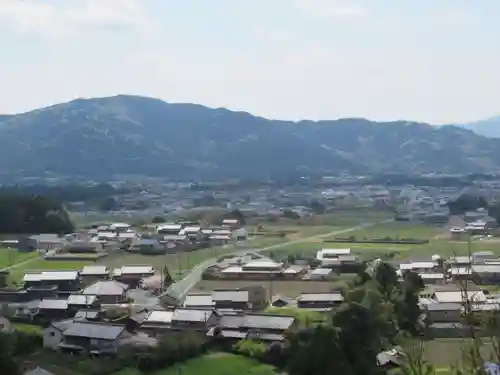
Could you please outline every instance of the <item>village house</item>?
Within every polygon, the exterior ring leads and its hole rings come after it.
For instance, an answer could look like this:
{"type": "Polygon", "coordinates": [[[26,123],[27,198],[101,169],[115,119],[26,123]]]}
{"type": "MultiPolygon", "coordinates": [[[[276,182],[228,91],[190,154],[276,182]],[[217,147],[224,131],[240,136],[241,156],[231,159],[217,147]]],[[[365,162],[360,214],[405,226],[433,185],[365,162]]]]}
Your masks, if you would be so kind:
{"type": "Polygon", "coordinates": [[[68,242],[57,234],[39,234],[37,235],[33,235],[27,238],[26,245],[29,249],[34,250],[52,250],[64,248],[68,242]]]}
{"type": "Polygon", "coordinates": [[[95,253],[103,250],[103,247],[101,243],[96,242],[92,242],[77,240],[79,241],[73,241],[68,243],[63,249],[64,252],[69,253],[95,253]]]}
{"type": "Polygon", "coordinates": [[[88,283],[93,281],[104,280],[109,279],[111,271],[107,266],[101,265],[90,265],[88,266],[84,266],[80,274],[84,283],[88,283]]]}
{"type": "Polygon", "coordinates": [[[231,239],[230,235],[217,234],[213,234],[209,236],[209,241],[212,246],[222,246],[228,244],[231,239]]]}
{"type": "Polygon", "coordinates": [[[108,226],[108,229],[113,232],[124,232],[130,229],[131,227],[131,225],[126,223],[113,223],[108,226]]]}
{"type": "Polygon", "coordinates": [[[463,304],[467,300],[476,303],[482,303],[486,302],[486,297],[481,289],[474,283],[468,282],[466,288],[462,288],[460,284],[453,284],[433,285],[434,292],[430,297],[439,303],[456,303],[463,304]]]}
{"type": "Polygon", "coordinates": [[[208,309],[214,308],[214,302],[212,299],[212,293],[208,293],[210,294],[191,294],[187,295],[184,301],[183,306],[187,308],[208,309]]]}
{"type": "Polygon", "coordinates": [[[363,263],[359,261],[358,257],[354,254],[346,254],[342,255],[339,255],[335,257],[324,256],[321,262],[321,268],[328,268],[332,269],[335,273],[357,273],[365,269],[366,267],[363,263]]]}
{"type": "Polygon", "coordinates": [[[326,280],[331,279],[334,274],[333,273],[333,269],[331,268],[317,268],[313,270],[308,274],[308,278],[312,280],[318,281],[322,281],[326,280]]]}
{"type": "Polygon", "coordinates": [[[76,294],[71,294],[67,300],[69,310],[75,312],[83,310],[92,309],[100,309],[100,302],[96,295],[76,294]]]}
{"type": "Polygon", "coordinates": [[[136,252],[144,254],[158,254],[165,253],[165,245],[161,243],[158,239],[154,238],[140,238],[137,242],[133,244],[130,250],[133,252],[136,252]]]}
{"type": "Polygon", "coordinates": [[[48,327],[44,329],[43,336],[43,347],[45,348],[54,349],[64,340],[63,333],[68,327],[74,323],[74,319],[67,319],[69,320],[64,320],[51,323],[48,327]]]}
{"type": "Polygon", "coordinates": [[[226,315],[222,316],[217,327],[208,331],[207,335],[214,337],[225,338],[231,340],[252,339],[256,339],[264,341],[283,341],[285,333],[293,329],[295,325],[295,318],[291,316],[268,314],[256,314],[244,313],[246,314],[226,315]]]}
{"type": "Polygon", "coordinates": [[[158,234],[167,235],[178,235],[182,228],[182,224],[162,224],[157,226],[156,230],[158,234]]]}
{"type": "Polygon", "coordinates": [[[165,330],[171,329],[172,325],[172,318],[175,310],[152,310],[154,311],[149,311],[140,323],[140,329],[154,335],[158,333],[164,333],[165,330]]]}
{"type": "Polygon", "coordinates": [[[30,300],[32,301],[10,303],[7,305],[9,310],[12,311],[12,320],[27,322],[32,323],[38,313],[38,307],[40,303],[40,300],[30,300]]]}
{"type": "Polygon", "coordinates": [[[187,236],[190,241],[193,242],[200,241],[204,235],[203,234],[200,226],[186,226],[186,227],[180,230],[178,234],[187,236]]]}
{"type": "Polygon", "coordinates": [[[220,313],[213,309],[211,310],[182,308],[176,308],[171,319],[171,328],[174,330],[186,330],[205,331],[212,327],[217,325],[220,317],[220,313]]]}
{"type": "Polygon", "coordinates": [[[117,241],[117,233],[115,232],[110,231],[107,231],[103,232],[98,232],[96,236],[94,237],[99,241],[106,241],[104,242],[113,241],[117,241]]]}
{"type": "Polygon", "coordinates": [[[261,286],[250,286],[242,289],[221,289],[212,291],[212,300],[216,309],[219,310],[223,309],[230,310],[257,310],[264,309],[268,302],[266,289],[261,286]]]}
{"type": "Polygon", "coordinates": [[[481,284],[487,284],[494,285],[500,283],[500,263],[496,264],[476,264],[472,265],[471,269],[473,278],[476,283],[481,284]]]}
{"type": "Polygon", "coordinates": [[[68,299],[44,299],[39,302],[38,307],[38,311],[37,316],[42,319],[49,321],[59,320],[64,319],[71,317],[71,313],[68,307],[68,299]]]}
{"type": "Polygon", "coordinates": [[[45,271],[37,273],[28,273],[23,277],[24,289],[32,287],[57,286],[59,291],[74,291],[79,290],[80,284],[80,278],[79,271],[45,271]]]}
{"type": "Polygon", "coordinates": [[[127,299],[127,292],[129,288],[128,285],[112,280],[110,281],[99,281],[90,286],[83,290],[82,295],[96,296],[102,304],[117,304],[125,302],[127,299]]]}
{"type": "Polygon", "coordinates": [[[343,249],[323,249],[318,251],[316,256],[316,260],[323,261],[323,259],[338,259],[339,256],[345,255],[349,255],[351,254],[351,250],[350,248],[347,248],[343,249]]]}
{"type": "Polygon", "coordinates": [[[442,284],[446,282],[445,275],[442,273],[420,273],[419,275],[421,278],[425,285],[432,284],[442,284]]]}
{"type": "Polygon", "coordinates": [[[240,223],[238,219],[223,219],[221,225],[222,227],[234,229],[239,227],[240,225],[240,223]]]}
{"type": "Polygon", "coordinates": [[[248,238],[248,231],[244,228],[239,228],[235,230],[231,233],[231,235],[232,239],[236,241],[246,241],[248,238]]]}
{"type": "Polygon", "coordinates": [[[153,267],[148,265],[131,265],[129,266],[123,266],[120,268],[113,270],[112,277],[116,280],[134,286],[139,285],[141,280],[154,275],[155,271],[153,267]]]}
{"type": "Polygon", "coordinates": [[[430,261],[428,262],[416,262],[404,263],[399,265],[399,268],[402,272],[407,271],[412,271],[418,273],[434,273],[437,266],[436,262],[430,261]]]}
{"type": "Polygon", "coordinates": [[[329,310],[334,307],[338,306],[344,301],[344,297],[342,296],[341,292],[333,292],[331,293],[302,293],[297,299],[297,307],[300,308],[316,310],[329,310]]]}
{"type": "Polygon", "coordinates": [[[63,340],[55,348],[65,352],[86,352],[95,351],[99,352],[103,351],[109,353],[116,353],[119,348],[119,339],[132,335],[126,331],[124,326],[120,325],[115,325],[76,321],[71,324],[62,332],[63,340]]]}
{"type": "Polygon", "coordinates": [[[164,243],[166,253],[180,252],[184,250],[189,249],[191,243],[186,235],[181,235],[175,234],[173,235],[162,235],[160,242],[164,243]]]}
{"type": "Polygon", "coordinates": [[[286,275],[289,278],[294,278],[296,273],[290,273],[286,274],[283,269],[283,265],[269,260],[257,259],[259,260],[250,260],[246,262],[241,261],[242,265],[232,265],[220,271],[220,277],[227,279],[240,279],[263,280],[269,280],[279,278],[285,278],[286,275]]]}
{"type": "Polygon", "coordinates": [[[431,324],[438,323],[442,323],[459,322],[462,317],[461,315],[463,308],[462,304],[458,303],[438,303],[434,302],[434,303],[425,304],[423,308],[423,312],[427,321],[431,324]]]}
{"type": "Polygon", "coordinates": [[[248,290],[229,289],[227,290],[216,290],[212,291],[211,298],[216,309],[246,310],[251,309],[250,298],[248,290]]]}
{"type": "Polygon", "coordinates": [[[456,268],[468,268],[473,261],[472,257],[466,256],[452,256],[446,260],[446,262],[449,266],[451,269],[456,268]]]}
{"type": "Polygon", "coordinates": [[[91,354],[116,354],[119,348],[128,346],[139,347],[145,346],[150,347],[156,345],[156,340],[148,338],[144,336],[131,334],[121,325],[115,325],[99,322],[70,319],[58,322],[52,324],[44,330],[43,339],[43,346],[57,351],[76,353],[85,352],[91,354]]]}

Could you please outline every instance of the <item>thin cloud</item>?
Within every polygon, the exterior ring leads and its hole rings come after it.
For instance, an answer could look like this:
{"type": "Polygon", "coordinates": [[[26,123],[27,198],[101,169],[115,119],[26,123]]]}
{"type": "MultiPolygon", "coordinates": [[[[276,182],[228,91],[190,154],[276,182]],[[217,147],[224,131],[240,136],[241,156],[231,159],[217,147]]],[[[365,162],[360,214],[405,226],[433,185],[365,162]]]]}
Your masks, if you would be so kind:
{"type": "Polygon", "coordinates": [[[351,18],[365,15],[367,11],[364,7],[357,5],[348,0],[296,0],[295,3],[297,9],[310,15],[315,17],[328,18],[351,18]]]}
{"type": "Polygon", "coordinates": [[[43,37],[62,37],[86,27],[127,27],[138,28],[148,24],[148,17],[140,4],[139,0],[73,0],[62,5],[52,4],[39,0],[0,0],[0,20],[11,26],[18,32],[33,34],[43,37]]]}

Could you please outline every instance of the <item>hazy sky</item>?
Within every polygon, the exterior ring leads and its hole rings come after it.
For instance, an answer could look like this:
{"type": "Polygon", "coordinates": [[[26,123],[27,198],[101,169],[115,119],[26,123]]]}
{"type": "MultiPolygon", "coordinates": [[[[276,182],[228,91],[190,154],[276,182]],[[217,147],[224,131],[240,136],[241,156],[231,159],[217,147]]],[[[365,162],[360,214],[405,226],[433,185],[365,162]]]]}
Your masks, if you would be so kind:
{"type": "Polygon", "coordinates": [[[267,117],[290,119],[331,119],[341,117],[365,117],[378,120],[405,119],[439,123],[474,120],[500,114],[500,0],[120,0],[0,0],[0,113],[19,112],[79,97],[102,96],[126,93],[157,97],[172,102],[191,102],[246,111],[267,117]]]}

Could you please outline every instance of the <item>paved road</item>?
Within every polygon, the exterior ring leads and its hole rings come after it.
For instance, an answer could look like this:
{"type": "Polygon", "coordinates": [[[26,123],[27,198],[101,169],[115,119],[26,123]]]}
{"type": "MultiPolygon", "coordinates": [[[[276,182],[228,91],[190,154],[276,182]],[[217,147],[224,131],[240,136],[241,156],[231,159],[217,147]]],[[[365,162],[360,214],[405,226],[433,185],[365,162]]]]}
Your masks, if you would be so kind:
{"type": "MultiPolygon", "coordinates": [[[[210,258],[195,266],[184,278],[173,284],[168,288],[165,294],[177,296],[182,301],[192,288],[201,280],[203,272],[208,268],[217,262],[217,258],[210,258]]],[[[246,253],[256,252],[256,253],[280,248],[299,243],[309,242],[314,240],[346,233],[376,225],[382,223],[391,222],[392,219],[382,221],[362,224],[352,227],[312,236],[265,247],[256,249],[236,250],[226,255],[243,255],[246,253]]]]}

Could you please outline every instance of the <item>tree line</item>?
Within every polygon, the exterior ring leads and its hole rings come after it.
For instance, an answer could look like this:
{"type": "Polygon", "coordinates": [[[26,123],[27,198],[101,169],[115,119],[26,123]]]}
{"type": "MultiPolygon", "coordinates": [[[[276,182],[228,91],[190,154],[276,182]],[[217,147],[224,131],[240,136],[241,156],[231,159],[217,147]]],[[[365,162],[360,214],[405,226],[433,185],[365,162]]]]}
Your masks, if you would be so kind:
{"type": "Polygon", "coordinates": [[[57,233],[62,234],[74,231],[74,226],[68,214],[60,202],[44,197],[33,195],[24,195],[2,191],[0,194],[0,233],[11,234],[53,233],[57,233]]]}
{"type": "Polygon", "coordinates": [[[91,201],[100,200],[111,196],[120,194],[124,192],[123,189],[116,189],[112,186],[108,184],[84,185],[74,184],[50,186],[51,185],[36,184],[31,185],[22,185],[4,186],[0,188],[0,194],[33,195],[39,196],[61,202],[68,202],[91,201]]]}

